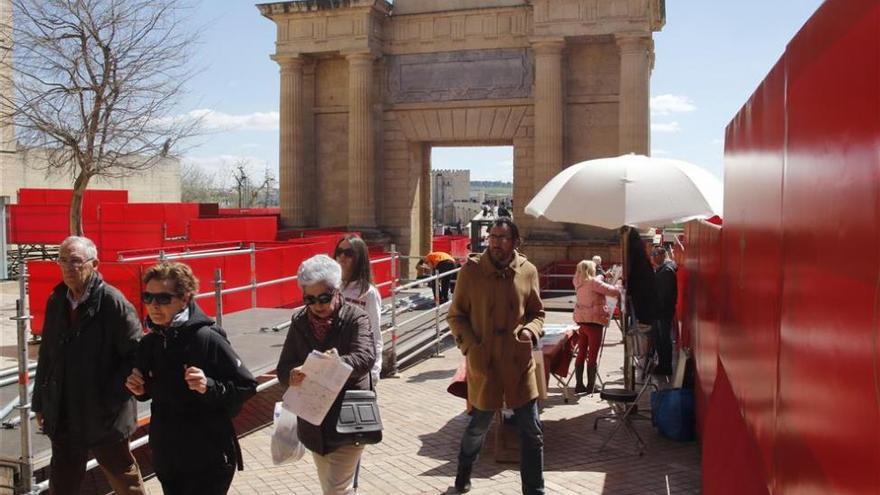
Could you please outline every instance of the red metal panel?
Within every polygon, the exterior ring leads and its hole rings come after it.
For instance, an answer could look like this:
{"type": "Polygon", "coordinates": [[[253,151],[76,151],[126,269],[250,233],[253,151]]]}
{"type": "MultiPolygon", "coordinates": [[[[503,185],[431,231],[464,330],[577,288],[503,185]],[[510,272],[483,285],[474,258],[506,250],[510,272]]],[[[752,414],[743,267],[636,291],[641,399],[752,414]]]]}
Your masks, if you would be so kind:
{"type": "Polygon", "coordinates": [[[691,290],[689,292],[694,298],[688,306],[691,310],[690,326],[693,330],[692,343],[696,355],[697,381],[697,403],[698,421],[701,428],[705,423],[707,405],[712,394],[716,376],[720,319],[719,303],[722,292],[721,243],[721,229],[714,225],[700,221],[688,223],[688,241],[695,249],[688,249],[686,261],[690,275],[691,290]]]}
{"type": "Polygon", "coordinates": [[[782,226],[782,177],[784,165],[785,123],[784,113],[785,65],[781,60],[771,71],[727,129],[725,143],[725,210],[723,256],[726,278],[721,332],[719,339],[719,353],[748,431],[757,447],[761,476],[772,491],[776,413],[777,373],[779,346],[779,323],[781,307],[782,226]]]}
{"type": "Polygon", "coordinates": [[[9,243],[20,244],[59,244],[69,233],[69,207],[62,205],[20,205],[8,205],[9,211],[7,231],[9,243]]]}
{"type": "Polygon", "coordinates": [[[371,268],[372,269],[374,285],[378,287],[381,297],[390,297],[391,293],[391,284],[383,285],[391,281],[391,261],[389,252],[370,253],[371,259],[376,260],[389,259],[376,263],[372,263],[371,268]]]}
{"type": "Polygon", "coordinates": [[[163,243],[162,224],[160,220],[154,223],[120,223],[102,222],[97,236],[92,236],[99,250],[99,258],[108,261],[117,260],[118,252],[138,248],[146,248],[161,249],[163,243]]]}
{"type": "Polygon", "coordinates": [[[189,242],[211,242],[231,240],[266,241],[275,240],[277,233],[277,223],[275,217],[251,217],[243,218],[194,219],[190,221],[189,230],[189,242]]]}
{"type": "Polygon", "coordinates": [[[180,237],[186,234],[188,221],[199,217],[199,205],[194,203],[103,203],[100,210],[100,218],[102,222],[116,223],[127,222],[137,223],[150,222],[165,223],[164,237],[180,237]]]}
{"type": "Polygon", "coordinates": [[[776,463],[778,492],[804,494],[854,494],[877,493],[880,482],[880,395],[878,388],[878,301],[880,234],[880,68],[880,3],[875,0],[827,0],[789,45],[786,56],[788,67],[788,141],[783,200],[784,231],[783,308],[781,323],[780,375],[776,463]]]}
{"type": "Polygon", "coordinates": [[[710,495],[769,495],[770,492],[766,486],[759,461],[760,455],[759,450],[738,408],[738,404],[723,364],[719,361],[717,365],[717,375],[708,409],[702,440],[702,467],[703,493],[710,495]]]}
{"type": "Polygon", "coordinates": [[[49,261],[28,261],[27,264],[29,276],[28,283],[28,300],[29,310],[33,318],[31,322],[32,333],[36,335],[41,335],[45,316],[45,312],[48,298],[52,291],[62,280],[60,269],[56,263],[49,261]]]}
{"type": "Polygon", "coordinates": [[[147,314],[141,300],[143,267],[139,264],[111,262],[102,262],[99,266],[99,270],[106,282],[117,288],[136,309],[142,322],[147,314]]]}

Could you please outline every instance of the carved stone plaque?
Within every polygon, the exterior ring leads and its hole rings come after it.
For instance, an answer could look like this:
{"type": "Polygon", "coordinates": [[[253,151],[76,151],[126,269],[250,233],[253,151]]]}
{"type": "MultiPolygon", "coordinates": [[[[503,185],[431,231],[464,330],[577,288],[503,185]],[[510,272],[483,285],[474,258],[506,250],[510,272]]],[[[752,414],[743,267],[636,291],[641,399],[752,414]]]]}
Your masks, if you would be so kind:
{"type": "Polygon", "coordinates": [[[502,49],[474,50],[439,53],[396,55],[389,57],[388,87],[390,100],[394,103],[409,103],[466,100],[530,97],[534,74],[533,61],[528,49],[517,49],[502,49]]]}

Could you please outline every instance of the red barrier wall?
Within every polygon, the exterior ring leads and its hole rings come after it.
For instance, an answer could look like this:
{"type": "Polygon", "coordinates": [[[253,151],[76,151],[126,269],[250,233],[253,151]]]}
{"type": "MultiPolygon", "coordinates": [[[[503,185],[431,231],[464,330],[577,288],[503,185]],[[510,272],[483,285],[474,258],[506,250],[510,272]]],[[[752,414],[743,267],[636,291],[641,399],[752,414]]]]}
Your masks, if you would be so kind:
{"type": "Polygon", "coordinates": [[[100,219],[102,223],[159,223],[165,225],[164,237],[180,237],[187,234],[187,225],[190,221],[199,217],[199,204],[193,203],[104,203],[100,209],[100,219]]]}
{"type": "Polygon", "coordinates": [[[686,295],[688,299],[685,305],[690,312],[683,317],[689,319],[686,326],[692,330],[690,341],[695,355],[697,376],[695,395],[697,414],[698,432],[704,433],[709,401],[712,395],[716,379],[721,311],[720,305],[722,284],[721,249],[722,232],[720,227],[703,221],[692,221],[685,225],[685,235],[687,247],[685,263],[689,274],[686,295]]]}
{"type": "Polygon", "coordinates": [[[468,247],[469,237],[465,236],[447,236],[434,236],[432,240],[432,251],[438,251],[445,252],[456,258],[461,258],[466,257],[469,253],[468,247]]]}
{"type": "Polygon", "coordinates": [[[201,242],[212,242],[229,240],[274,241],[277,235],[277,221],[275,217],[250,217],[242,218],[192,219],[189,225],[189,241],[194,243],[201,242]]]}
{"type": "Polygon", "coordinates": [[[771,493],[776,494],[876,494],[880,488],[880,333],[876,313],[880,302],[880,134],[880,2],[869,0],[827,0],[790,43],[785,54],[727,128],[725,154],[725,224],[718,266],[706,261],[714,242],[703,227],[688,227],[688,269],[696,280],[697,304],[688,316],[694,322],[703,426],[704,493],[711,494],[771,493]],[[711,315],[710,306],[721,309],[717,346],[712,345],[711,315]],[[711,273],[716,270],[722,275],[713,284],[711,273]]]}
{"type": "MultiPolygon", "coordinates": [[[[9,206],[8,242],[24,244],[58,244],[69,235],[69,207],[72,194],[72,189],[35,189],[21,188],[18,193],[18,204],[9,206]]],[[[83,228],[86,236],[95,236],[98,232],[98,212],[101,204],[127,201],[127,190],[86,190],[83,199],[83,228]]]]}

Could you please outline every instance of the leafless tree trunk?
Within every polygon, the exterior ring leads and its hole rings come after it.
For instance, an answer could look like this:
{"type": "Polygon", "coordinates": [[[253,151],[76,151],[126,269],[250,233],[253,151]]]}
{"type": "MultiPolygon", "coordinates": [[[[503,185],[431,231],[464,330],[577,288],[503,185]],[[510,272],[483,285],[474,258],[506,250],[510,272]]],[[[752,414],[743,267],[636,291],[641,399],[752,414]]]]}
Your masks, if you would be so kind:
{"type": "Polygon", "coordinates": [[[82,198],[91,178],[96,176],[117,177],[127,176],[153,167],[163,158],[179,150],[182,140],[193,135],[200,122],[196,119],[173,118],[171,114],[183,93],[184,85],[194,72],[190,57],[198,32],[187,30],[184,24],[186,9],[176,0],[11,0],[13,7],[13,92],[0,95],[0,116],[14,119],[20,144],[25,147],[45,149],[50,172],[66,172],[75,178],[71,206],[70,229],[72,234],[82,234],[82,198]]]}

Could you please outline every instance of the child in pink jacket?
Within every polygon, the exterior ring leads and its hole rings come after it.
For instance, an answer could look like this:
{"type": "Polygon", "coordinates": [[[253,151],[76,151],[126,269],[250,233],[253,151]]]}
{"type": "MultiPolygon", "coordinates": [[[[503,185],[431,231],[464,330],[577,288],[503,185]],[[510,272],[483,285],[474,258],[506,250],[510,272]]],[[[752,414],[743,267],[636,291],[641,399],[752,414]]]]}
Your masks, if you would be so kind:
{"type": "Polygon", "coordinates": [[[610,312],[606,302],[605,296],[613,296],[620,297],[620,288],[604,282],[604,277],[597,275],[596,265],[593,261],[583,260],[577,266],[576,272],[573,278],[573,284],[576,290],[576,304],[573,315],[574,321],[579,324],[578,339],[578,354],[576,358],[575,376],[576,383],[575,394],[593,393],[596,379],[598,353],[600,349],[603,329],[609,322],[610,312]],[[587,383],[585,387],[583,380],[584,362],[587,361],[587,383]]]}

